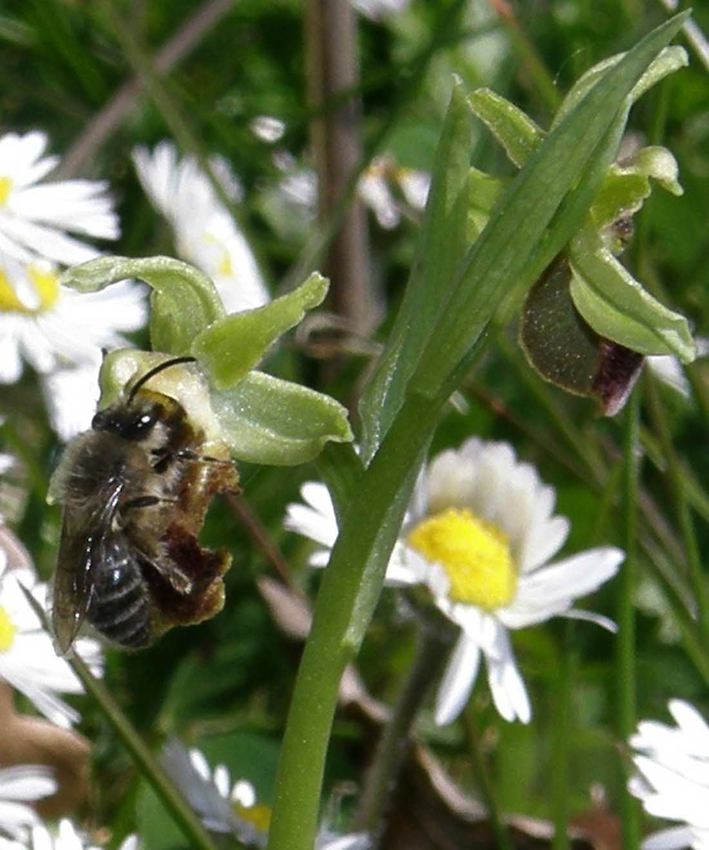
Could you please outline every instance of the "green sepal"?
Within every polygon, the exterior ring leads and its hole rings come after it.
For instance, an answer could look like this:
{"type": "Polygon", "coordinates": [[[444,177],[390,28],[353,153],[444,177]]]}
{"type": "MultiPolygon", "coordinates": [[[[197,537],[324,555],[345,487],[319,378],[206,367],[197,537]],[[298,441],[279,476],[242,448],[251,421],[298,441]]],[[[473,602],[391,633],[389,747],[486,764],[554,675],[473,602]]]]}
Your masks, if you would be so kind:
{"type": "MultiPolygon", "coordinates": [[[[681,47],[672,45],[663,49],[642,75],[629,94],[627,102],[628,108],[634,103],[648,90],[665,77],[688,64],[688,57],[686,51],[681,47]]],[[[608,70],[616,65],[627,54],[621,53],[604,60],[591,68],[579,78],[566,95],[553,120],[551,129],[557,126],[561,121],[585,95],[605,74],[608,70]]]]}
{"type": "Polygon", "coordinates": [[[531,118],[514,104],[487,88],[482,88],[473,92],[468,100],[471,109],[476,116],[482,120],[504,148],[511,161],[521,168],[546,135],[531,118]]]}
{"type": "Polygon", "coordinates": [[[313,273],[301,286],[289,293],[261,307],[229,315],[216,321],[200,333],[193,342],[191,351],[207,374],[215,389],[222,390],[233,386],[261,361],[268,349],[281,335],[301,321],[306,311],[322,304],[328,289],[328,281],[317,273],[313,273]]]}
{"type": "Polygon", "coordinates": [[[220,427],[222,439],[228,444],[235,457],[254,463],[277,465],[293,465],[307,462],[317,456],[327,441],[348,442],[353,439],[346,409],[332,398],[305,387],[256,371],[252,371],[236,385],[227,390],[212,392],[211,399],[213,410],[220,427]]]}
{"type": "Polygon", "coordinates": [[[642,354],[674,354],[686,363],[691,362],[696,356],[695,346],[686,318],[666,308],[646,291],[621,264],[604,244],[599,234],[590,228],[586,227],[579,231],[570,244],[570,263],[572,272],[570,291],[574,304],[588,324],[599,334],[642,354]]]}
{"type": "Polygon", "coordinates": [[[109,256],[95,259],[67,270],[60,279],[62,284],[81,292],[93,292],[124,279],[137,278],[148,284],[153,290],[151,296],[150,327],[151,346],[154,350],[177,355],[188,354],[195,338],[201,331],[224,315],[222,302],[212,281],[203,273],[191,265],[169,257],[131,258],[109,256]]]}

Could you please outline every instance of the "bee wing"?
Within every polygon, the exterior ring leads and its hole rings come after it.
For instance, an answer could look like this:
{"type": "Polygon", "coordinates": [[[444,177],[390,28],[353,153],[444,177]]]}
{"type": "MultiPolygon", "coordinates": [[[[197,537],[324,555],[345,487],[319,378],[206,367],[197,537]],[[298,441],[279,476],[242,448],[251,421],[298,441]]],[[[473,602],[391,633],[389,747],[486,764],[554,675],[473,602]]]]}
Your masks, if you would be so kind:
{"type": "Polygon", "coordinates": [[[100,564],[103,555],[105,539],[113,533],[112,526],[123,484],[117,479],[108,483],[102,490],[98,499],[99,507],[92,510],[70,503],[65,505],[62,521],[62,529],[56,570],[54,579],[52,621],[57,651],[62,655],[67,655],[86,616],[93,594],[93,573],[100,564]]]}

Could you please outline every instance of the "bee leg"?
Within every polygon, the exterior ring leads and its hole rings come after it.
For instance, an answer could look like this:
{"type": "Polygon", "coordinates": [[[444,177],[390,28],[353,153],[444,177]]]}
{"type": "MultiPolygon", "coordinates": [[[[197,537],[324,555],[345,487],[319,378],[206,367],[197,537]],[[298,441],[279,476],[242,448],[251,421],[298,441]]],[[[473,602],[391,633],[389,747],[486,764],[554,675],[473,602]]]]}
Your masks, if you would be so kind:
{"type": "Polygon", "coordinates": [[[191,450],[187,449],[183,449],[169,453],[165,453],[159,449],[152,452],[159,457],[153,465],[153,469],[159,472],[163,471],[172,460],[183,461],[211,463],[219,465],[224,465],[233,466],[233,461],[216,458],[209,456],[199,455],[191,450]]]}
{"type": "Polygon", "coordinates": [[[141,552],[141,559],[143,563],[152,568],[164,579],[171,585],[174,590],[182,595],[187,595],[192,591],[193,583],[191,579],[178,567],[170,560],[163,561],[160,557],[149,557],[141,552]]]}
{"type": "Polygon", "coordinates": [[[151,495],[144,495],[130,500],[121,507],[124,509],[140,509],[166,503],[173,504],[177,503],[177,499],[163,498],[151,495]]]}

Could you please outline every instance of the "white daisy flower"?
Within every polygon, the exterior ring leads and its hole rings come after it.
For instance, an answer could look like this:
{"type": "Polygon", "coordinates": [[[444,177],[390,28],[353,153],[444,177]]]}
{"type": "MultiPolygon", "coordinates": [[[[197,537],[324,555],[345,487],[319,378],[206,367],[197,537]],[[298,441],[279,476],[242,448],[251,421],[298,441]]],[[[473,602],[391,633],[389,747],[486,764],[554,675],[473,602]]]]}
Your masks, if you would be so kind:
{"type": "MultiPolygon", "coordinates": [[[[65,660],[57,656],[50,634],[45,631],[23,593],[20,583],[31,592],[43,608],[47,607],[47,585],[37,583],[31,570],[24,568],[10,569],[7,564],[7,553],[0,547],[0,678],[27,697],[44,716],[57,725],[66,728],[79,719],[79,714],[59,698],[58,693],[82,693],[83,687],[65,660]]],[[[95,675],[100,675],[102,662],[99,645],[91,639],[79,639],[76,650],[91,667],[95,675]]]]}
{"type": "MultiPolygon", "coordinates": [[[[169,222],[174,232],[175,246],[179,256],[204,271],[214,282],[228,312],[236,312],[264,305],[270,298],[264,280],[247,240],[236,225],[231,215],[218,198],[212,184],[192,157],[186,156],[180,161],[175,147],[171,142],[163,141],[151,152],[145,147],[137,147],[133,153],[133,159],[140,182],[154,206],[169,222]]],[[[216,157],[209,162],[229,196],[238,191],[233,176],[224,161],[216,157]]]]}
{"type": "Polygon", "coordinates": [[[95,293],[79,293],[60,285],[57,271],[45,260],[37,260],[24,264],[7,257],[0,257],[0,383],[13,383],[21,377],[24,360],[40,375],[53,425],[62,438],[67,439],[88,426],[98,393],[97,379],[102,348],[114,348],[127,344],[121,333],[138,329],[147,319],[143,289],[129,282],[120,283],[95,293]]]}
{"type": "MultiPolygon", "coordinates": [[[[236,835],[240,842],[249,846],[262,847],[266,845],[271,817],[271,807],[258,802],[254,787],[247,779],[240,779],[233,783],[228,768],[220,763],[212,770],[204,754],[196,748],[186,749],[179,741],[171,740],[164,746],[162,757],[163,765],[189,804],[200,818],[206,829],[218,833],[230,833],[236,835]]],[[[371,843],[364,833],[341,835],[323,827],[316,838],[315,850],[369,850],[371,843]]]]}
{"type": "MultiPolygon", "coordinates": [[[[509,631],[535,625],[557,615],[591,620],[612,630],[613,624],[604,617],[571,609],[574,600],[595,590],[616,573],[625,553],[615,547],[600,547],[550,564],[569,534],[569,520],[554,514],[555,490],[541,482],[533,466],[518,461],[509,444],[470,439],[457,450],[443,451],[422,471],[387,571],[387,584],[423,584],[429,589],[436,604],[461,630],[437,694],[435,716],[437,724],[451,723],[466,705],[483,656],[493,700],[503,719],[527,722],[532,718],[529,698],[510,643],[509,631]]],[[[338,532],[334,510],[326,486],[310,482],[301,489],[306,504],[289,505],[284,526],[319,543],[310,561],[315,566],[325,566],[338,532]]]]}
{"type": "Polygon", "coordinates": [[[23,134],[9,133],[0,137],[0,253],[13,257],[23,263],[31,263],[39,259],[47,259],[59,264],[68,265],[84,262],[96,256],[97,250],[69,233],[110,240],[119,237],[118,219],[107,191],[108,183],[84,180],[67,180],[51,182],[41,182],[58,164],[58,157],[45,155],[48,139],[43,132],[34,131],[23,134]]]}
{"type": "Polygon", "coordinates": [[[188,750],[175,739],[165,745],[162,756],[163,765],[184,797],[199,817],[206,829],[216,833],[235,834],[241,842],[251,846],[265,846],[270,822],[271,811],[269,807],[258,803],[254,786],[243,778],[232,783],[229,769],[221,763],[212,770],[204,754],[196,748],[188,750]]]}
{"type": "Polygon", "coordinates": [[[637,751],[633,758],[638,773],[630,782],[630,791],[641,799],[646,812],[654,816],[682,822],[684,825],[660,831],[649,836],[642,844],[643,850],[678,850],[682,848],[709,850],[709,726],[696,709],[688,703],[676,699],[669,702],[669,710],[677,725],[672,727],[656,721],[642,721],[629,743],[637,751]]]}
{"type": "MultiPolygon", "coordinates": [[[[32,829],[30,842],[24,844],[0,840],[0,850],[102,850],[95,845],[87,843],[87,841],[70,821],[66,819],[62,818],[54,835],[44,826],[36,826],[32,829]]],[[[138,850],[138,840],[135,835],[131,835],[122,842],[118,850],[138,850]]]]}
{"type": "Polygon", "coordinates": [[[57,790],[57,783],[52,777],[52,771],[45,766],[24,765],[5,768],[0,768],[0,835],[8,835],[12,840],[25,841],[29,833],[28,828],[39,824],[39,819],[36,812],[28,803],[50,796],[57,790]]]}

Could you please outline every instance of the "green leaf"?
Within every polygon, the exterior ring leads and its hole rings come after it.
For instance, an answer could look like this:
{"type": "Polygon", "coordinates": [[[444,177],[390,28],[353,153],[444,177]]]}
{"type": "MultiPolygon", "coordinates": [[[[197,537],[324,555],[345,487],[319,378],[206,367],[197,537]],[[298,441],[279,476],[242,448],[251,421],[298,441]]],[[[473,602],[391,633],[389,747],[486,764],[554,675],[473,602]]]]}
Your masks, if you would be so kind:
{"type": "Polygon", "coordinates": [[[599,235],[589,228],[584,228],[574,239],[570,247],[570,259],[572,274],[570,293],[576,307],[592,328],[599,334],[642,354],[675,354],[685,363],[693,361],[696,353],[695,345],[685,318],[663,306],[646,291],[618,261],[604,245],[599,235]]]}
{"type": "Polygon", "coordinates": [[[469,172],[469,200],[467,238],[472,244],[484,228],[495,206],[507,185],[507,181],[489,175],[472,167],[469,172]]]}
{"type": "Polygon", "coordinates": [[[305,387],[256,371],[251,371],[235,386],[228,390],[213,392],[211,398],[214,413],[220,425],[222,439],[229,445],[234,456],[253,463],[279,465],[293,465],[306,462],[317,456],[327,441],[348,442],[353,440],[346,409],[332,398],[305,387]]]}
{"type": "Polygon", "coordinates": [[[523,111],[505,98],[486,88],[482,88],[473,92],[468,99],[472,110],[486,125],[504,148],[511,161],[521,168],[543,139],[545,134],[523,111]]]}
{"type": "Polygon", "coordinates": [[[317,273],[313,273],[300,287],[262,307],[229,315],[216,321],[200,333],[194,341],[191,351],[210,378],[210,382],[218,389],[225,389],[235,384],[260,362],[268,349],[277,338],[301,321],[306,311],[322,304],[328,289],[328,281],[317,273]]]}
{"type": "Polygon", "coordinates": [[[427,206],[417,254],[403,300],[385,350],[360,402],[363,430],[361,453],[365,465],[370,461],[403,401],[406,384],[427,341],[437,318],[445,308],[448,295],[467,246],[466,228],[469,199],[467,184],[472,142],[472,121],[461,82],[456,79],[438,144],[427,206]]]}
{"type": "MultiPolygon", "coordinates": [[[[634,85],[628,95],[628,107],[638,100],[646,91],[666,76],[688,64],[688,58],[685,50],[678,46],[665,47],[650,64],[634,85]]],[[[550,128],[554,129],[573,108],[604,76],[611,69],[616,67],[628,54],[622,53],[606,59],[594,66],[581,76],[567,94],[557,112],[550,128]]]]}
{"type": "Polygon", "coordinates": [[[175,259],[161,256],[137,259],[109,256],[96,259],[69,269],[62,275],[61,283],[82,292],[94,292],[123,279],[138,278],[152,287],[150,327],[151,343],[154,350],[177,355],[189,354],[192,343],[197,335],[209,325],[224,315],[222,303],[212,281],[195,267],[175,259]]]}

